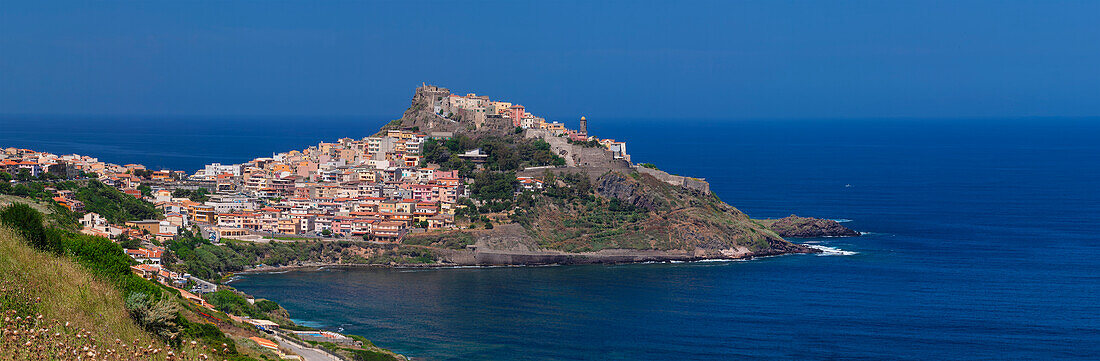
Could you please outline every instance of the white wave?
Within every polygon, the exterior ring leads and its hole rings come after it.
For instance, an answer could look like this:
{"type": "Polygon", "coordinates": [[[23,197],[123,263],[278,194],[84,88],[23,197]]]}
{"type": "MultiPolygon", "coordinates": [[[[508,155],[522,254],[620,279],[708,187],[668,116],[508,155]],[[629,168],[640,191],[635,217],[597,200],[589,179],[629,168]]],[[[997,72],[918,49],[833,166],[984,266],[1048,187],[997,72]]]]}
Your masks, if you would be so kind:
{"type": "Polygon", "coordinates": [[[841,223],[851,222],[853,220],[849,219],[830,219],[836,222],[841,223]]]}
{"type": "Polygon", "coordinates": [[[807,247],[823,251],[818,255],[823,256],[848,256],[858,254],[858,252],[842,250],[842,249],[820,245],[806,245],[807,247]]]}

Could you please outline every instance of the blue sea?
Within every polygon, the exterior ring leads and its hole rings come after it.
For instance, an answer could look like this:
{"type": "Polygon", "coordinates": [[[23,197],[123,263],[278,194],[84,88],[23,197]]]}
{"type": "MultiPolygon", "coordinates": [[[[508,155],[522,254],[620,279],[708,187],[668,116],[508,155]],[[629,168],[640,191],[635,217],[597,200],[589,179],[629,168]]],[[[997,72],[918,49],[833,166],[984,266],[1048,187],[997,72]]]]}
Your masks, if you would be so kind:
{"type": "MultiPolygon", "coordinates": [[[[864,237],[795,240],[855,252],[847,255],[793,255],[738,262],[443,269],[430,270],[366,269],[248,275],[232,284],[243,291],[279,302],[304,324],[362,335],[389,349],[422,360],[639,360],[816,359],[905,360],[1100,359],[1100,119],[1024,119],[590,120],[590,134],[626,141],[635,162],[650,162],[673,173],[706,178],[719,197],[756,218],[792,215],[839,219],[864,237]]],[[[0,117],[0,144],[54,152],[96,155],[106,161],[193,170],[208,162],[238,162],[345,136],[361,137],[372,133],[385,119],[50,118],[0,117]]]]}

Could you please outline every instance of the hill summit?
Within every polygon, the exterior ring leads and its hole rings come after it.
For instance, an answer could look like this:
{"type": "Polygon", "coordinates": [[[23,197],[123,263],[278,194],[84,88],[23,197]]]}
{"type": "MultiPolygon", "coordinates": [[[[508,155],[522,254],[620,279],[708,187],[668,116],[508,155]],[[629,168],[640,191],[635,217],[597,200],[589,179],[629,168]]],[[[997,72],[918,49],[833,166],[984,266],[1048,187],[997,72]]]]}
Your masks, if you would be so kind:
{"type": "MultiPolygon", "coordinates": [[[[475,264],[591,263],[740,258],[791,253],[810,253],[816,250],[786,241],[774,232],[718,198],[705,180],[669,174],[648,163],[633,164],[624,143],[588,135],[584,121],[580,130],[568,129],[561,123],[551,122],[527,112],[523,106],[472,94],[459,96],[442,87],[425,85],[416,89],[409,107],[402,116],[383,127],[382,132],[397,129],[415,130],[439,138],[464,139],[471,144],[482,144],[484,139],[497,140],[490,149],[476,149],[489,160],[470,173],[474,180],[468,214],[474,221],[480,217],[511,221],[506,224],[478,229],[410,234],[404,243],[451,247],[443,259],[454,263],[475,264]],[[496,167],[493,161],[522,148],[541,148],[560,159],[557,165],[509,168],[496,167]],[[517,182],[518,193],[490,194],[482,191],[494,182],[517,182]]],[[[431,145],[424,148],[426,162],[444,160],[431,155],[431,145]]]]}

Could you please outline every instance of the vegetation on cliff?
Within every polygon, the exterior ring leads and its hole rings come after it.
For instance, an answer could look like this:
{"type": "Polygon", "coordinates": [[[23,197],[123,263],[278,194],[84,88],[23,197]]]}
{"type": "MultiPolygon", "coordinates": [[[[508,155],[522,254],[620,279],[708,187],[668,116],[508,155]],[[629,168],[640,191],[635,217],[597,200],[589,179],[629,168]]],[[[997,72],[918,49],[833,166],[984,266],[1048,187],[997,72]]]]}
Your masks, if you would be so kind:
{"type": "Polygon", "coordinates": [[[84,203],[85,211],[98,213],[112,223],[120,224],[130,220],[157,219],[163,215],[151,204],[119,191],[98,181],[92,180],[74,189],[76,199],[84,203]]]}
{"type": "MultiPolygon", "coordinates": [[[[121,224],[129,220],[156,219],[161,217],[161,213],[151,204],[124,193],[113,187],[108,186],[96,180],[58,181],[53,183],[37,180],[31,180],[16,184],[0,183],[0,193],[14,196],[28,198],[39,201],[46,201],[53,197],[52,193],[46,190],[47,187],[72,191],[75,199],[83,203],[85,211],[99,214],[111,222],[117,224],[121,224]]],[[[70,215],[72,219],[70,225],[76,223],[76,215],[70,215]]]]}
{"type": "Polygon", "coordinates": [[[480,149],[487,154],[485,168],[489,170],[502,171],[514,171],[528,167],[554,165],[564,165],[566,160],[550,152],[550,145],[543,140],[518,137],[514,134],[502,136],[494,135],[479,135],[475,138],[463,134],[459,134],[446,140],[440,141],[432,139],[427,139],[421,147],[422,161],[425,165],[429,163],[439,165],[441,171],[458,170],[461,177],[470,177],[475,167],[474,163],[458,156],[470,150],[480,149]]]}
{"type": "MultiPolygon", "coordinates": [[[[529,195],[530,201],[521,202],[515,217],[543,247],[574,252],[616,248],[645,250],[740,249],[766,255],[777,247],[785,247],[788,243],[770,231],[750,221],[746,215],[719,200],[712,194],[703,194],[667,184],[648,175],[633,173],[628,176],[615,172],[610,172],[596,179],[596,184],[589,184],[587,176],[580,174],[567,174],[546,177],[551,180],[544,193],[529,195]]],[[[783,251],[797,250],[796,246],[783,251]]]]}
{"type": "Polygon", "coordinates": [[[358,241],[286,242],[257,243],[231,240],[226,239],[223,245],[214,245],[207,239],[195,236],[191,231],[185,230],[177,239],[164,243],[167,251],[163,261],[169,268],[189,273],[201,278],[216,280],[229,273],[244,271],[259,265],[276,266],[292,266],[307,263],[383,264],[398,263],[406,264],[435,262],[437,258],[430,250],[391,244],[380,244],[358,241]]]}

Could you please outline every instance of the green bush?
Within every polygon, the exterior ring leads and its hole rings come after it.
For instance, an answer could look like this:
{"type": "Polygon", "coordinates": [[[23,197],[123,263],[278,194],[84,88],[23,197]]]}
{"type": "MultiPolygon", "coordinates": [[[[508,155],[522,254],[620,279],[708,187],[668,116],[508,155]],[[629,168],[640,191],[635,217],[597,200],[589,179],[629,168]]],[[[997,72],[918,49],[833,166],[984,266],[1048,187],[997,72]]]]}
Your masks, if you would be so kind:
{"type": "Polygon", "coordinates": [[[0,221],[12,228],[16,229],[25,240],[33,247],[40,250],[53,251],[57,251],[57,246],[50,241],[47,237],[41,213],[28,205],[23,203],[13,203],[0,211],[0,221]]]}
{"type": "Polygon", "coordinates": [[[363,350],[344,348],[342,349],[351,354],[352,360],[359,361],[397,361],[398,359],[392,355],[383,352],[370,350],[363,350]]]}
{"type": "Polygon", "coordinates": [[[252,304],[248,303],[247,299],[234,291],[228,290],[219,290],[215,292],[206,294],[202,297],[217,309],[223,312],[236,315],[248,316],[254,318],[265,318],[263,314],[258,311],[252,304]]]}
{"type": "Polygon", "coordinates": [[[181,316],[175,320],[181,327],[181,335],[188,338],[201,342],[210,348],[214,355],[229,360],[240,361],[253,359],[239,354],[237,350],[235,342],[214,325],[203,323],[190,322],[181,316]]]}
{"type": "Polygon", "coordinates": [[[278,310],[281,307],[275,302],[270,300],[263,299],[257,300],[254,304],[255,308],[261,312],[267,313],[278,310]]]}

